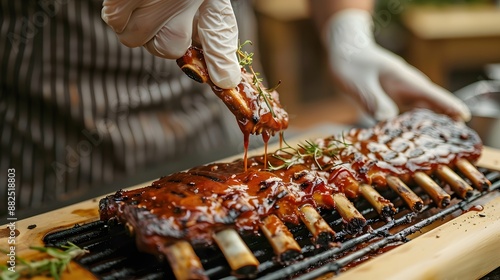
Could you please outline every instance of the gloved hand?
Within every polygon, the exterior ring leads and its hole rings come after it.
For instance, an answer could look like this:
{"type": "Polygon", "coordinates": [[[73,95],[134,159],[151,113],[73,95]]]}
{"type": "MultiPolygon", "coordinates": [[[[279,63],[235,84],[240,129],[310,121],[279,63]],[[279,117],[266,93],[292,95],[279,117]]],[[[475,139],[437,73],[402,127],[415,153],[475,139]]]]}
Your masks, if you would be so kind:
{"type": "Polygon", "coordinates": [[[204,55],[211,80],[218,86],[226,89],[235,87],[241,80],[241,72],[236,55],[238,44],[238,31],[236,19],[231,4],[229,0],[104,0],[101,17],[117,34],[121,42],[127,46],[132,47],[144,46],[149,52],[157,56],[169,59],[176,59],[184,55],[186,51],[191,44],[201,45],[204,50],[204,55]]]}
{"type": "Polygon", "coordinates": [[[355,9],[346,9],[335,14],[328,20],[325,30],[325,40],[330,58],[331,70],[341,89],[350,94],[358,101],[367,112],[377,120],[382,120],[396,116],[399,112],[416,107],[427,108],[439,113],[444,113],[456,119],[467,121],[472,117],[470,111],[464,103],[449,92],[435,84],[426,76],[418,70],[408,64],[400,57],[377,45],[374,40],[372,29],[373,21],[369,12],[355,9]]]}

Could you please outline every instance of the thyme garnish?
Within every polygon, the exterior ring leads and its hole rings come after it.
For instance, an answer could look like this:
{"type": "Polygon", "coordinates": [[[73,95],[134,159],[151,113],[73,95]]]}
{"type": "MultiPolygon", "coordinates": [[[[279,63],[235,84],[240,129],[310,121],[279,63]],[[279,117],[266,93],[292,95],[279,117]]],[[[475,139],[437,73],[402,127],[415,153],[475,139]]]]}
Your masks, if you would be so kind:
{"type": "Polygon", "coordinates": [[[52,257],[34,261],[28,261],[17,256],[18,263],[16,264],[15,271],[10,270],[6,265],[0,265],[0,280],[8,279],[10,280],[28,277],[32,277],[38,275],[48,274],[56,280],[60,279],[61,274],[68,266],[71,260],[88,253],[88,250],[83,249],[68,241],[68,244],[61,247],[65,250],[60,250],[56,248],[48,247],[39,247],[33,246],[29,248],[40,252],[45,253],[52,257]]]}
{"type": "Polygon", "coordinates": [[[247,71],[248,71],[253,75],[252,82],[254,86],[257,90],[260,96],[261,96],[268,107],[273,117],[276,117],[275,113],[269,100],[271,98],[270,93],[276,89],[280,85],[281,81],[275,86],[269,89],[265,90],[261,86],[263,79],[259,77],[260,73],[254,71],[252,66],[253,60],[253,53],[248,53],[242,49],[245,45],[250,44],[251,46],[252,42],[250,40],[246,40],[245,42],[240,45],[237,51],[240,66],[244,68],[247,67],[247,71]]]}
{"type": "Polygon", "coordinates": [[[319,158],[326,156],[336,158],[340,151],[350,145],[345,141],[343,133],[342,135],[342,140],[338,140],[334,139],[329,145],[325,147],[321,147],[320,145],[309,140],[306,140],[305,143],[301,143],[297,144],[297,148],[293,147],[289,144],[283,138],[283,142],[285,146],[277,150],[277,152],[272,156],[281,161],[284,163],[274,167],[271,163],[268,163],[269,167],[271,171],[283,169],[287,169],[294,165],[304,163],[305,158],[312,157],[315,163],[321,171],[323,167],[319,164],[319,158]],[[283,154],[283,156],[279,154],[283,154]]]}

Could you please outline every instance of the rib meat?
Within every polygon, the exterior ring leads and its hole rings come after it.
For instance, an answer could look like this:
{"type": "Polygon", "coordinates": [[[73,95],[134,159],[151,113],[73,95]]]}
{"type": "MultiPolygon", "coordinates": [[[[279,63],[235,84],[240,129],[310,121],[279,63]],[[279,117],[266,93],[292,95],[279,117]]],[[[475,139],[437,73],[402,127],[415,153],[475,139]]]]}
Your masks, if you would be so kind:
{"type": "Polygon", "coordinates": [[[100,216],[102,220],[116,219],[134,229],[139,249],[161,256],[161,246],[180,240],[186,240],[193,244],[213,244],[213,233],[229,227],[241,232],[258,234],[261,221],[272,213],[285,223],[299,224],[300,220],[299,206],[308,204],[317,209],[323,208],[332,209],[336,206],[332,196],[341,193],[353,200],[359,195],[358,184],[363,183],[381,187],[387,185],[387,176],[395,176],[407,182],[415,172],[431,173],[440,165],[454,166],[458,160],[463,159],[475,162],[481,154],[482,144],[477,134],[462,123],[456,122],[445,116],[421,109],[406,113],[368,129],[353,129],[341,135],[318,139],[293,148],[286,147],[267,155],[268,163],[264,164],[264,155],[249,158],[246,170],[242,160],[225,163],[213,163],[163,177],[146,187],[129,191],[121,190],[100,200],[100,216]],[[315,146],[314,152],[307,150],[315,146]]]}
{"type": "Polygon", "coordinates": [[[279,94],[274,90],[270,91],[263,86],[261,82],[257,80],[243,68],[241,69],[242,73],[242,79],[236,88],[230,89],[221,89],[212,82],[208,73],[202,49],[192,46],[187,51],[185,55],[177,60],[179,67],[190,77],[196,81],[209,84],[214,92],[226,105],[235,116],[242,132],[248,137],[248,134],[263,134],[266,138],[288,127],[288,114],[282,107],[279,101],[279,94]]]}

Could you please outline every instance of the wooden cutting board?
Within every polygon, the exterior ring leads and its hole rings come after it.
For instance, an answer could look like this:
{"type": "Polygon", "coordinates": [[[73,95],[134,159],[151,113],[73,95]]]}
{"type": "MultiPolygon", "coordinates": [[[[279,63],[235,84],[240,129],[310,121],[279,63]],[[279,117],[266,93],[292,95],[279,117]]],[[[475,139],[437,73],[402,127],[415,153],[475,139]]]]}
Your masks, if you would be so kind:
{"type": "MultiPolygon", "coordinates": [[[[468,212],[430,231],[423,234],[417,238],[335,277],[335,279],[388,279],[456,279],[461,278],[472,279],[480,277],[500,266],[500,197],[498,197],[484,205],[484,210],[479,213],[474,211],[468,212]]],[[[15,249],[16,255],[28,259],[37,259],[47,257],[30,249],[29,246],[43,246],[43,237],[49,233],[72,227],[76,224],[88,223],[99,219],[98,210],[98,204],[100,197],[66,207],[15,222],[15,249]]],[[[485,147],[483,154],[476,165],[478,166],[500,171],[500,150],[485,147]]],[[[62,279],[94,279],[93,275],[75,263],[71,263],[71,269],[62,275],[62,279]]],[[[8,223],[0,227],[0,248],[5,250],[9,247],[8,238],[11,230],[8,223]]],[[[314,139],[325,134],[312,134],[307,136],[301,135],[301,139],[314,139]]],[[[5,264],[7,260],[7,255],[1,252],[0,263],[5,264]]],[[[243,156],[239,155],[220,161],[230,161],[243,156]]],[[[261,154],[262,150],[250,151],[251,155],[261,154]]],[[[147,186],[152,182],[146,182],[132,188],[147,186]]],[[[289,141],[293,145],[300,140],[289,141]]],[[[269,150],[277,148],[271,146],[269,150]]]]}

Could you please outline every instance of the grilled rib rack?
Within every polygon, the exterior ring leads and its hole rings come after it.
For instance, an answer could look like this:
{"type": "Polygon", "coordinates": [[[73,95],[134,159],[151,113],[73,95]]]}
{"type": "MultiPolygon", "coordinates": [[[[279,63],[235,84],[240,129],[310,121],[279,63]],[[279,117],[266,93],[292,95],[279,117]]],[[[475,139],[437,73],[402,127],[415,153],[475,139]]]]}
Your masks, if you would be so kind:
{"type": "MultiPolygon", "coordinates": [[[[321,212],[320,214],[336,233],[335,246],[327,247],[319,247],[311,243],[309,230],[303,225],[288,228],[301,248],[301,254],[294,259],[284,263],[278,261],[271,246],[264,236],[243,236],[243,239],[260,263],[255,279],[313,279],[328,273],[338,273],[361,262],[407,241],[408,236],[435,222],[465,211],[473,203],[490,194],[500,191],[500,172],[479,169],[492,184],[488,191],[474,191],[472,195],[464,200],[452,193],[451,204],[443,209],[439,209],[425,192],[417,187],[412,189],[424,202],[423,210],[418,213],[411,211],[401,198],[389,190],[381,194],[392,201],[398,213],[391,219],[387,220],[380,217],[375,210],[363,198],[356,201],[355,206],[367,220],[367,225],[360,233],[353,235],[344,228],[342,219],[336,211],[321,212]]],[[[174,279],[174,274],[168,263],[156,260],[153,256],[137,251],[134,240],[123,225],[97,221],[47,235],[44,240],[47,246],[59,247],[70,242],[87,249],[91,252],[77,261],[100,279],[174,279]]],[[[211,279],[236,279],[221,251],[215,247],[204,247],[194,249],[201,261],[207,276],[211,279]]]]}

